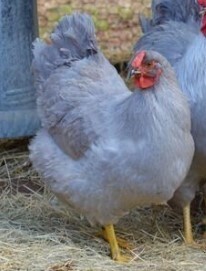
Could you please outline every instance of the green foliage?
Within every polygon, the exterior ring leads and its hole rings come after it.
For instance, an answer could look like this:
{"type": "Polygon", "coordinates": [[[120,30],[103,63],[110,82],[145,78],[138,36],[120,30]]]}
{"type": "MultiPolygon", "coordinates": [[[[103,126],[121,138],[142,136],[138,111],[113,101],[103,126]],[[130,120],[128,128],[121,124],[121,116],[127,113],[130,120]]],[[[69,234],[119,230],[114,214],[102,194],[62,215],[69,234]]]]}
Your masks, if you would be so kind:
{"type": "Polygon", "coordinates": [[[134,15],[134,10],[133,12],[132,8],[128,8],[120,7],[118,9],[118,14],[119,14],[121,19],[126,20],[132,19],[134,15]]]}

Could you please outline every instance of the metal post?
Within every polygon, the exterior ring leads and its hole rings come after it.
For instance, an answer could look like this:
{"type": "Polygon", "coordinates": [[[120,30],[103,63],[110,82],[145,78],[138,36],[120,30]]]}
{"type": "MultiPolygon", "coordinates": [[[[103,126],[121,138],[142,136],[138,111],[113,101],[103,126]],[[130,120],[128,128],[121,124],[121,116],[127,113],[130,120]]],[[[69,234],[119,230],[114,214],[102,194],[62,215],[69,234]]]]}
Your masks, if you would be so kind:
{"type": "Polygon", "coordinates": [[[37,20],[37,5],[36,0],[1,0],[0,3],[0,138],[15,138],[25,136],[33,135],[39,126],[39,122],[36,111],[35,96],[35,90],[33,84],[32,76],[30,67],[32,59],[31,45],[38,33],[37,20]]]}

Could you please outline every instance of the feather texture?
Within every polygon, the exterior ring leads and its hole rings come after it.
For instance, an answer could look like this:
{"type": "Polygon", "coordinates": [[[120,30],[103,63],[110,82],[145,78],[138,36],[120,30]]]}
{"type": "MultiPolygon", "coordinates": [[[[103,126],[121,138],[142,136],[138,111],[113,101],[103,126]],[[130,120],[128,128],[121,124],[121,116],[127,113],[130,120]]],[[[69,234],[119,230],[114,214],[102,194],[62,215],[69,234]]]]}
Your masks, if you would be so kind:
{"type": "Polygon", "coordinates": [[[93,23],[87,15],[83,16],[77,13],[77,16],[69,17],[71,16],[66,16],[60,21],[58,25],[54,31],[51,35],[51,44],[46,44],[39,39],[37,39],[33,44],[33,51],[34,59],[32,67],[34,73],[36,77],[35,79],[37,82],[41,82],[48,78],[51,73],[57,68],[64,65],[66,66],[70,66],[72,62],[97,53],[98,49],[96,44],[95,31],[93,23]],[[85,32],[85,26],[87,27],[85,32]],[[76,38],[78,34],[78,39],[76,38]]]}

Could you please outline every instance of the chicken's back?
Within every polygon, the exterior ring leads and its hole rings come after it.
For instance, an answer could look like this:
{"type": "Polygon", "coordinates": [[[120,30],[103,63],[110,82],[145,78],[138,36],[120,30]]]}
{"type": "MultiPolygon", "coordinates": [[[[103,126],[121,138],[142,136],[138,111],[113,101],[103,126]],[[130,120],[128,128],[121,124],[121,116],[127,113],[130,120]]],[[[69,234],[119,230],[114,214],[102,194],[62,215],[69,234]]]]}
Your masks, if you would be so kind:
{"type": "Polygon", "coordinates": [[[105,99],[108,95],[127,95],[129,92],[124,82],[118,74],[116,70],[103,55],[97,46],[96,42],[95,29],[91,18],[87,14],[75,13],[71,16],[65,16],[61,20],[51,36],[52,44],[47,44],[38,40],[34,43],[34,59],[32,67],[37,88],[37,107],[42,126],[49,131],[55,141],[66,153],[74,158],[78,158],[88,149],[90,144],[104,132],[102,128],[95,126],[98,118],[104,121],[104,116],[99,116],[99,112],[98,108],[101,107],[101,101],[105,99]]]}

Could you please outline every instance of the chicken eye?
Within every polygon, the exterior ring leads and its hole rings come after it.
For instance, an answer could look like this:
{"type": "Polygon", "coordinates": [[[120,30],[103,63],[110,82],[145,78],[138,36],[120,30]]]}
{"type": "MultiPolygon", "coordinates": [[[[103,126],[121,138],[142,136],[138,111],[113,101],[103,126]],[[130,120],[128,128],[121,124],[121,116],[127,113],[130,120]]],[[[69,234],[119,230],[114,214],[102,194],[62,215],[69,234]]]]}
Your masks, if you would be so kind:
{"type": "Polygon", "coordinates": [[[146,65],[149,69],[150,68],[153,66],[153,62],[151,61],[152,62],[147,62],[146,65]]]}

